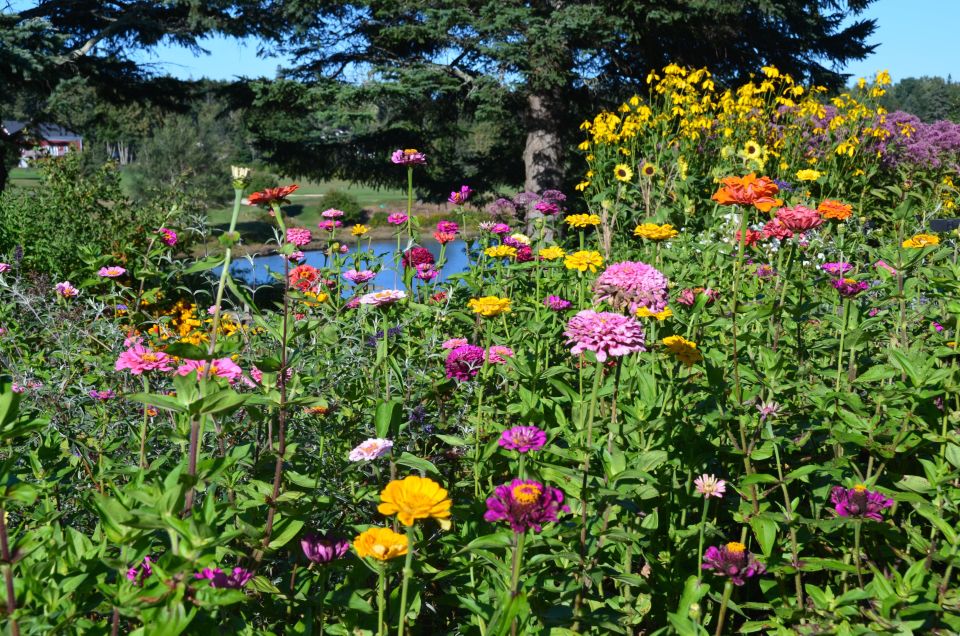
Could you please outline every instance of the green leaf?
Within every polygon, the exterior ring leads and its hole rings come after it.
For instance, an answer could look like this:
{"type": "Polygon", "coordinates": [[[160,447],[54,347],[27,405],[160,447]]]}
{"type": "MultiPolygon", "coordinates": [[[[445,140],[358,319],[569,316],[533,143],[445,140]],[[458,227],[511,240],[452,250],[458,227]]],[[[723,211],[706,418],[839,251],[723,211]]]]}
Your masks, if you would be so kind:
{"type": "Polygon", "coordinates": [[[775,520],[762,516],[756,516],[750,519],[750,524],[765,557],[769,557],[774,546],[778,529],[778,524],[775,520]]]}
{"type": "Polygon", "coordinates": [[[429,461],[415,456],[405,451],[400,457],[394,460],[396,465],[415,469],[416,470],[433,474],[437,476],[441,475],[440,471],[429,461]]]}
{"type": "Polygon", "coordinates": [[[284,523],[278,523],[278,532],[272,537],[268,547],[271,549],[276,549],[284,546],[296,536],[304,526],[304,521],[297,519],[290,519],[284,523]]]}
{"type": "Polygon", "coordinates": [[[191,405],[191,411],[195,414],[212,414],[235,410],[241,406],[246,402],[246,396],[238,393],[230,389],[225,389],[203,397],[198,401],[191,405]]]}
{"type": "Polygon", "coordinates": [[[375,426],[378,437],[383,438],[390,438],[396,434],[399,430],[399,426],[402,419],[402,402],[398,399],[394,399],[387,401],[382,401],[377,404],[375,415],[375,426]]]}
{"type": "Polygon", "coordinates": [[[154,406],[168,410],[178,412],[186,412],[187,409],[183,406],[177,398],[163,395],[139,393],[126,395],[125,397],[131,400],[139,402],[150,406],[154,406]]]}

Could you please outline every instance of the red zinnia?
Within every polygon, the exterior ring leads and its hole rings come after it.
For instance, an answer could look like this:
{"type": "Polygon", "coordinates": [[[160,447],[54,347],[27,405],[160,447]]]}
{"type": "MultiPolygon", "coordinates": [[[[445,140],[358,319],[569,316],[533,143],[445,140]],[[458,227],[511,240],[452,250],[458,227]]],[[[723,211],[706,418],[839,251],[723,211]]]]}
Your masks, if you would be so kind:
{"type": "Polygon", "coordinates": [[[431,252],[427,249],[423,247],[413,247],[403,253],[402,262],[405,268],[414,268],[419,265],[426,264],[433,265],[435,260],[431,252]]]}
{"type": "Polygon", "coordinates": [[[288,273],[288,277],[290,286],[302,291],[308,291],[314,287],[320,276],[319,270],[309,265],[304,264],[296,267],[288,273]]]}
{"type": "Polygon", "coordinates": [[[287,197],[300,187],[296,184],[284,186],[274,188],[268,188],[260,192],[256,192],[249,195],[248,200],[250,205],[258,205],[267,206],[274,203],[281,204],[289,204],[287,197]]]}

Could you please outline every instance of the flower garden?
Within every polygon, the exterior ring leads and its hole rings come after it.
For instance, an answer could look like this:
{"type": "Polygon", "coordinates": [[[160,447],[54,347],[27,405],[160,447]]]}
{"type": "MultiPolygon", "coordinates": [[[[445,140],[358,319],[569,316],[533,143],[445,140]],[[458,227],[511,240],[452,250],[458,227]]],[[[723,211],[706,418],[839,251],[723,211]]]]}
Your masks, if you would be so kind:
{"type": "Polygon", "coordinates": [[[960,159],[960,125],[926,123],[876,105],[890,79],[885,73],[833,98],[768,66],[739,88],[719,89],[708,71],[669,66],[648,76],[652,99],[634,98],[582,125],[584,177],[569,196],[555,190],[498,198],[455,183],[448,220],[435,227],[440,257],[419,246],[412,188],[424,163],[444,160],[410,149],[383,155],[409,177],[409,207],[390,214],[397,250],[375,255],[361,225],[344,228],[337,210],[327,210],[317,230],[290,225],[283,206],[296,185],[248,193],[249,170],[234,168],[234,219],[215,252],[197,260],[178,248],[192,230],[174,212],[134,251],[92,255],[71,280],[49,281],[21,272],[17,253],[0,265],[0,382],[0,565],[5,633],[20,634],[621,634],[957,634],[960,630],[960,397],[956,347],[960,310],[957,236],[930,232],[929,220],[954,215],[960,159]],[[243,198],[270,214],[285,264],[269,302],[229,275],[243,198]],[[467,244],[469,269],[445,274],[446,249],[466,230],[464,211],[487,196],[489,217],[467,244]],[[299,249],[318,237],[327,241],[325,267],[306,265],[299,249]],[[394,289],[374,289],[370,282],[381,269],[396,272],[394,289]]]}

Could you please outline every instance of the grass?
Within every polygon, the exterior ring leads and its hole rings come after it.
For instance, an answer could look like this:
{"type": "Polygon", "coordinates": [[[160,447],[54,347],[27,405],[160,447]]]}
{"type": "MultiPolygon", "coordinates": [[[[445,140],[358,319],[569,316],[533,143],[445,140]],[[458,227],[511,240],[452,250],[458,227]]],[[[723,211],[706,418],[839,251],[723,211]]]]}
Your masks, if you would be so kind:
{"type": "Polygon", "coordinates": [[[40,174],[38,170],[34,168],[18,168],[11,169],[9,176],[9,181],[12,186],[26,187],[38,185],[40,180],[40,174]]]}

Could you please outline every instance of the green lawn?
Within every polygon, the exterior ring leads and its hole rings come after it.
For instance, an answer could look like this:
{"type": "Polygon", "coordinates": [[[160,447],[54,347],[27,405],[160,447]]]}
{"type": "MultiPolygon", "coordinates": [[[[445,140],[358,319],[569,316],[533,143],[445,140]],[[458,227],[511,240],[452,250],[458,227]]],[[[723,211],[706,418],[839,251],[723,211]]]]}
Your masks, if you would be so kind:
{"type": "Polygon", "coordinates": [[[11,185],[24,187],[38,184],[40,179],[39,171],[34,168],[12,168],[9,177],[11,185]]]}

